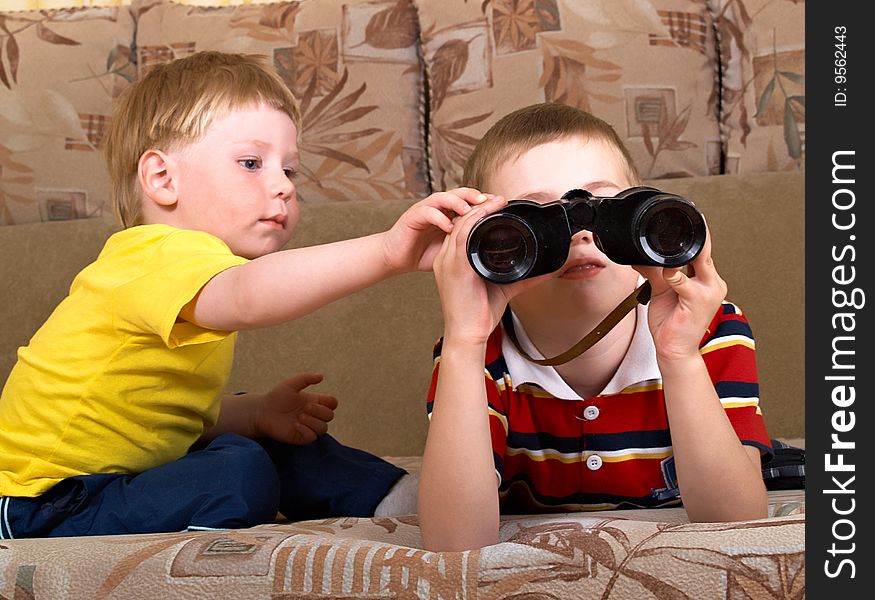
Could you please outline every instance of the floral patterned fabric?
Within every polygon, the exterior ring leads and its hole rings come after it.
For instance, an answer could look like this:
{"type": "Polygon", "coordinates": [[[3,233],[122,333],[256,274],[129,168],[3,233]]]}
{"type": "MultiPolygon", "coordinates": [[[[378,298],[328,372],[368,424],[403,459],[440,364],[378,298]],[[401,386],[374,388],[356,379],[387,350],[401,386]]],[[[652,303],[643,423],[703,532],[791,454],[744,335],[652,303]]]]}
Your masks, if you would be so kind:
{"type": "Polygon", "coordinates": [[[113,99],[137,76],[130,54],[135,22],[127,8],[98,8],[0,13],[0,224],[112,216],[112,210],[104,203],[109,193],[109,183],[100,149],[113,99]]]}
{"type": "Polygon", "coordinates": [[[303,106],[301,199],[311,202],[359,200],[414,199],[460,184],[463,162],[481,134],[504,113],[533,102],[562,102],[590,110],[612,123],[625,140],[644,179],[802,169],[804,156],[804,3],[800,0],[483,0],[88,0],[13,0],[0,10],[0,224],[99,217],[112,221],[107,175],[99,151],[114,97],[152,65],[207,48],[269,54],[303,106]]]}
{"type": "Polygon", "coordinates": [[[643,178],[719,174],[721,150],[719,132],[715,37],[710,14],[705,5],[681,0],[612,0],[608,2],[576,2],[557,0],[494,0],[482,2],[418,0],[423,52],[429,77],[431,122],[429,133],[432,178],[436,187],[451,187],[459,182],[462,166],[480,135],[501,115],[534,102],[563,102],[592,112],[612,124],[627,144],[643,178]]]}
{"type": "Polygon", "coordinates": [[[21,11],[44,10],[71,9],[87,7],[113,7],[124,6],[130,4],[131,0],[3,0],[3,9],[6,11],[21,11]]]}
{"type": "Polygon", "coordinates": [[[262,53],[268,55],[301,103],[303,127],[300,132],[301,165],[298,193],[302,201],[418,199],[429,194],[424,169],[424,144],[420,105],[421,84],[416,45],[415,15],[409,0],[321,0],[317,2],[279,2],[271,4],[212,8],[185,5],[156,0],[137,0],[132,7],[137,24],[137,64],[140,76],[153,65],[203,50],[262,53]]]}
{"type": "MultiPolygon", "coordinates": [[[[10,541],[0,542],[0,598],[62,599],[67,598],[170,598],[174,597],[261,598],[546,598],[804,598],[805,583],[803,490],[770,492],[770,519],[720,524],[688,524],[683,509],[667,509],[502,517],[499,543],[479,550],[436,553],[423,551],[416,517],[330,519],[266,525],[243,530],[10,541]]],[[[418,469],[419,457],[388,457],[407,469],[418,469]]]]}
{"type": "Polygon", "coordinates": [[[804,0],[709,0],[720,40],[720,68],[722,75],[721,131],[725,145],[724,173],[742,173],[802,169],[804,160],[805,104],[805,85],[804,0]]]}

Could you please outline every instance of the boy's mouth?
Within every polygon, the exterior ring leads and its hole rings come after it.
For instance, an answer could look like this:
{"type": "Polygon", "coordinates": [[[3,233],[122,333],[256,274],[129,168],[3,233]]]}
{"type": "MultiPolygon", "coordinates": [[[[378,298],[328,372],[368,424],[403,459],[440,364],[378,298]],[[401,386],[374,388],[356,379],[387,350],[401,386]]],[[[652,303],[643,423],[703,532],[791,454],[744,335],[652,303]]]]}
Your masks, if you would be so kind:
{"type": "Polygon", "coordinates": [[[565,279],[577,279],[593,277],[602,271],[605,267],[604,263],[594,259],[578,259],[580,260],[571,261],[568,265],[562,272],[559,277],[565,279]]]}
{"type": "Polygon", "coordinates": [[[259,220],[260,222],[272,228],[280,230],[284,229],[287,218],[283,215],[277,215],[277,216],[259,220]]]}

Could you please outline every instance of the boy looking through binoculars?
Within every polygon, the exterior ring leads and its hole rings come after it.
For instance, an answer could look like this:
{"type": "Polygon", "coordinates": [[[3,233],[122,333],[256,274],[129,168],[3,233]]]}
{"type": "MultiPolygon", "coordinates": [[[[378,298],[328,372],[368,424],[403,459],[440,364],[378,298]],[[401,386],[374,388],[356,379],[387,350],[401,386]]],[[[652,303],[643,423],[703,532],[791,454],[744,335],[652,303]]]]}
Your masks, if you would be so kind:
{"type": "MultiPolygon", "coordinates": [[[[686,269],[614,264],[594,243],[592,232],[584,229],[573,234],[567,261],[555,272],[506,284],[490,283],[470,266],[467,243],[472,227],[487,214],[486,205],[457,218],[433,264],[444,317],[444,334],[435,347],[435,367],[427,402],[431,421],[423,458],[418,503],[423,542],[428,550],[461,550],[497,543],[500,513],[592,510],[683,505],[691,521],[730,521],[767,517],[767,499],[760,463],[772,451],[759,405],[754,343],[748,322],[738,307],[724,300],[727,288],[713,264],[709,237],[686,269]],[[596,341],[577,356],[567,350],[583,340],[596,341]],[[635,292],[646,278],[652,288],[649,300],[635,292]],[[604,326],[605,315],[618,315],[615,325],[604,326]],[[454,490],[455,501],[445,501],[447,489],[454,490]],[[616,312],[623,303],[632,308],[626,314],[616,312]]],[[[550,203],[574,188],[599,196],[614,196],[639,182],[628,152],[609,124],[581,110],[557,104],[539,104],[520,109],[499,120],[478,143],[465,169],[465,185],[502,197],[550,203]]]]}

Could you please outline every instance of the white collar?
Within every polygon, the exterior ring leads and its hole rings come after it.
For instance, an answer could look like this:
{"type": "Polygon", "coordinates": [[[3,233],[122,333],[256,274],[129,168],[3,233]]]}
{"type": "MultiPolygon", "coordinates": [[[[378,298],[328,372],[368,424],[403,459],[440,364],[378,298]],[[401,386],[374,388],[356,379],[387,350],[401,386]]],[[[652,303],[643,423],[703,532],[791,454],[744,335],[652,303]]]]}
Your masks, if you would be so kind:
{"type": "MultiPolygon", "coordinates": [[[[662,378],[656,360],[654,344],[647,323],[648,306],[639,304],[635,307],[637,311],[637,321],[631,344],[618,369],[605,387],[598,395],[615,394],[636,383],[662,378]]],[[[539,365],[524,358],[503,332],[502,339],[502,353],[508,368],[513,390],[524,384],[534,384],[558,399],[583,400],[561,377],[554,367],[539,365]]],[[[511,311],[512,320],[519,344],[524,351],[534,358],[543,358],[531,341],[516,315],[511,311]]]]}

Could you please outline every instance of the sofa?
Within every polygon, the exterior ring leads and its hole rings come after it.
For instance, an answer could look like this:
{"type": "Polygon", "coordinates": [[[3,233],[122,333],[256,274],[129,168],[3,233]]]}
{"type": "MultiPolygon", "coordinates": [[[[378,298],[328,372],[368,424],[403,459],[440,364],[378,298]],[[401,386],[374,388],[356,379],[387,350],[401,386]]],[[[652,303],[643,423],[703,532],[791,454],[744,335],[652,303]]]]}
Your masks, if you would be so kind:
{"type": "MultiPolygon", "coordinates": [[[[96,256],[106,238],[116,230],[99,148],[113,98],[153,64],[206,48],[269,54],[302,104],[301,222],[289,246],[301,247],[385,230],[412,203],[429,193],[460,184],[462,163],[479,135],[504,112],[537,101],[561,102],[584,107],[611,122],[626,142],[647,184],[693,199],[709,221],[717,267],[728,284],[728,298],[745,310],[756,337],[761,405],[770,437],[804,449],[804,4],[789,0],[592,0],[490,0],[337,0],[270,2],[231,0],[90,0],[9,0],[0,13],[0,333],[0,376],[5,380],[17,353],[65,294],[74,274],[96,256]]],[[[771,489],[769,518],[737,523],[688,523],[682,508],[501,516],[500,543],[479,550],[434,553],[423,550],[415,515],[274,522],[243,530],[0,541],[0,598],[350,598],[805,597],[804,489],[771,489]]],[[[341,404],[329,431],[342,442],[381,455],[415,474],[427,430],[425,398],[432,367],[431,350],[443,327],[432,274],[414,273],[390,279],[289,324],[240,334],[229,391],[257,390],[290,373],[314,370],[326,375],[319,388],[337,396],[341,404]]]]}

